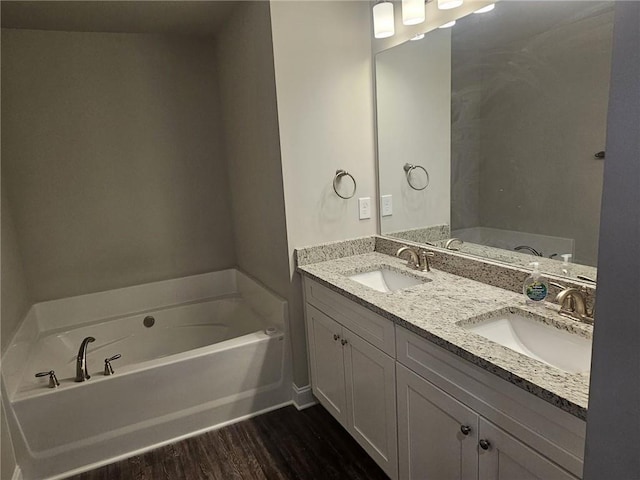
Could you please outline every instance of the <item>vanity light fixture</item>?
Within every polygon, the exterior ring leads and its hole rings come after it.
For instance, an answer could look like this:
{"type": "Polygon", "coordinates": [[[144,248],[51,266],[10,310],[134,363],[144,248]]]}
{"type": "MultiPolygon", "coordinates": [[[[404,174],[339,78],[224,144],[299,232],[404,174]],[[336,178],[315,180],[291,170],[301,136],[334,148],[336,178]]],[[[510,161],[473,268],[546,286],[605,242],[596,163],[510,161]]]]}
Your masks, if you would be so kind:
{"type": "Polygon", "coordinates": [[[379,39],[386,38],[393,36],[395,32],[394,23],[394,10],[393,3],[389,1],[382,1],[373,6],[374,37],[379,39]]]}
{"type": "Polygon", "coordinates": [[[438,27],[438,28],[443,29],[449,28],[454,26],[456,23],[456,21],[454,20],[449,22],[448,22],[438,27]]]}
{"type": "Polygon", "coordinates": [[[425,37],[425,33],[416,34],[416,35],[409,40],[411,41],[415,41],[423,39],[425,37]]]}
{"type": "Polygon", "coordinates": [[[403,25],[415,25],[421,23],[425,21],[425,0],[402,0],[402,9],[403,25]]]}
{"type": "Polygon", "coordinates": [[[462,5],[463,4],[463,0],[438,0],[437,3],[439,9],[442,10],[446,10],[456,8],[462,5]]]}
{"type": "Polygon", "coordinates": [[[495,3],[488,5],[477,10],[472,13],[478,14],[485,13],[492,11],[495,7],[495,3]]]}

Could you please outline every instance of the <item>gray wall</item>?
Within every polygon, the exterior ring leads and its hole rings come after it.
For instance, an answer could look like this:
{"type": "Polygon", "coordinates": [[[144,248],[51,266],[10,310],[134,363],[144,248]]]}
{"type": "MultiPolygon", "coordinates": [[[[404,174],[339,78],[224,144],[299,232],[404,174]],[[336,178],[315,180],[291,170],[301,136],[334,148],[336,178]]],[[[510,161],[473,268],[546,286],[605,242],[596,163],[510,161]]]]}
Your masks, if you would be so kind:
{"type": "MultiPolygon", "coordinates": [[[[574,260],[579,263],[596,265],[603,162],[594,158],[594,153],[604,149],[605,139],[613,12],[608,9],[591,18],[569,21],[522,40],[500,43],[473,60],[476,68],[470,67],[468,47],[492,43],[493,32],[482,24],[484,17],[474,16],[465,21],[476,21],[478,34],[472,38],[477,43],[470,45],[453,35],[454,63],[453,82],[457,100],[454,104],[454,135],[461,143],[454,143],[453,198],[458,200],[452,207],[467,208],[453,216],[453,228],[471,227],[479,217],[479,226],[507,229],[576,239],[574,260]],[[482,129],[479,140],[471,132],[476,128],[482,129]],[[473,203],[474,194],[479,188],[479,205],[473,203]],[[474,103],[481,100],[479,119],[474,103]],[[457,55],[463,49],[468,55],[457,55]]],[[[564,11],[568,3],[540,7],[538,2],[537,9],[564,11]]],[[[503,5],[512,9],[528,9],[527,3],[503,5]]],[[[580,2],[575,9],[591,9],[593,2],[580,2]]]]}
{"type": "Polygon", "coordinates": [[[636,479],[640,471],[640,360],[640,42],[640,2],[619,2],[616,6],[609,117],[607,132],[607,157],[605,165],[600,238],[596,320],[594,335],[584,476],[585,480],[615,479],[636,479]]]}
{"type": "Polygon", "coordinates": [[[3,404],[0,398],[0,450],[0,479],[12,479],[16,464],[15,456],[10,437],[3,404]]]}
{"type": "Polygon", "coordinates": [[[285,298],[289,295],[289,266],[280,152],[269,2],[240,2],[216,39],[216,49],[220,75],[220,95],[224,121],[223,126],[226,156],[228,163],[230,192],[235,230],[235,245],[238,264],[242,270],[253,276],[285,298]]]}
{"type": "Polygon", "coordinates": [[[75,33],[2,29],[2,173],[13,212],[19,244],[22,251],[27,282],[33,301],[64,297],[225,268],[235,264],[227,173],[219,137],[220,119],[213,43],[209,40],[129,34],[75,33]]]}
{"type": "Polygon", "coordinates": [[[1,210],[0,215],[1,225],[0,244],[1,248],[0,257],[1,268],[0,289],[0,353],[3,353],[11,337],[30,306],[30,300],[23,267],[23,260],[17,240],[11,209],[6,195],[5,180],[3,176],[1,191],[1,210]]]}

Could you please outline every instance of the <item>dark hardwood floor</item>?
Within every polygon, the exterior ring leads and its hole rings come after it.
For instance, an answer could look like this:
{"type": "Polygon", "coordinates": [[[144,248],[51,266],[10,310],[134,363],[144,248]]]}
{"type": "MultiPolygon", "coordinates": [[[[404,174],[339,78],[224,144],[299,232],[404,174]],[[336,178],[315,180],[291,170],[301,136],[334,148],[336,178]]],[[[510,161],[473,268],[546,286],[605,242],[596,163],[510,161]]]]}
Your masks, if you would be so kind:
{"type": "Polygon", "coordinates": [[[325,479],[388,479],[386,475],[338,423],[321,406],[317,405],[301,411],[290,406],[214,431],[164,447],[72,477],[72,480],[135,480],[266,479],[298,479],[302,480],[325,479]]]}

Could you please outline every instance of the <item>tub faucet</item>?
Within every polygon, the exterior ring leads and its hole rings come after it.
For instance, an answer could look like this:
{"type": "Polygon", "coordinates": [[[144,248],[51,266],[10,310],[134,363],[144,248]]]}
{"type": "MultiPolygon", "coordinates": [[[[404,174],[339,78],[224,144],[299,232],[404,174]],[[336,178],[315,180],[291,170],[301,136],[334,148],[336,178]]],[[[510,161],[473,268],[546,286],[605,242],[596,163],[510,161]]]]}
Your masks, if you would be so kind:
{"type": "Polygon", "coordinates": [[[89,336],[84,339],[81,344],[78,354],[76,362],[76,375],[75,382],[82,382],[91,378],[88,371],[86,359],[87,353],[88,343],[96,341],[94,337],[89,336]]]}

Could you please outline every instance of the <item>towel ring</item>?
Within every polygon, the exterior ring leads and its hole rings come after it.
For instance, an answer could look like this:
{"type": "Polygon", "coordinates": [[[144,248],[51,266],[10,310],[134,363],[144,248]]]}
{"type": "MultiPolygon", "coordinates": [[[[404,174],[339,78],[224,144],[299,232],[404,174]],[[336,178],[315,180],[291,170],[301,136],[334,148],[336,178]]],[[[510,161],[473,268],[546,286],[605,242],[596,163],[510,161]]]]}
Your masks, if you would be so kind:
{"type": "Polygon", "coordinates": [[[355,194],[357,186],[355,178],[351,174],[346,171],[342,169],[338,169],[333,180],[333,187],[334,191],[339,197],[344,199],[348,199],[352,198],[355,194]],[[344,196],[339,193],[337,187],[337,183],[344,175],[350,177],[353,182],[353,192],[348,196],[344,196]]]}
{"type": "Polygon", "coordinates": [[[424,190],[429,184],[430,180],[429,174],[427,170],[423,166],[406,163],[403,168],[406,174],[407,181],[411,188],[418,191],[424,190]],[[410,178],[411,174],[414,169],[419,169],[423,170],[426,175],[427,180],[426,184],[422,187],[415,187],[411,182],[410,178]]]}

